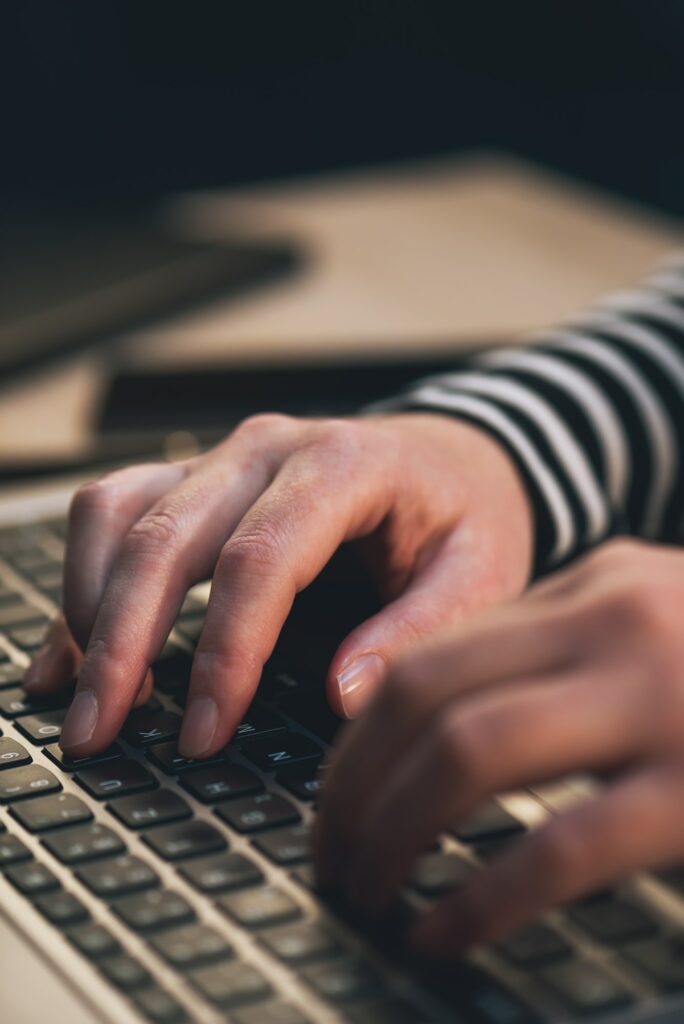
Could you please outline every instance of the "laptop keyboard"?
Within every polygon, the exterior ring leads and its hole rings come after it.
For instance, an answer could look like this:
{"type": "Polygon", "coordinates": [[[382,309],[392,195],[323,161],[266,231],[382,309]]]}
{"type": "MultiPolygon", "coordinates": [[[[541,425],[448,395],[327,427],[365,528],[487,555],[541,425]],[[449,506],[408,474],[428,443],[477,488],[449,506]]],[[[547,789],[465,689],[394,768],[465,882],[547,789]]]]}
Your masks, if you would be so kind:
{"type": "Polygon", "coordinates": [[[226,750],[206,762],[192,762],[176,750],[192,655],[203,618],[203,602],[189,595],[155,669],[155,692],[147,704],[130,715],[116,743],[95,757],[68,760],[58,745],[71,690],[49,700],[28,700],[21,687],[22,673],[60,602],[65,522],[53,521],[0,530],[0,903],[4,884],[26,899],[45,922],[45,949],[62,940],[132,1004],[142,1020],[166,1024],[230,1021],[240,1024],[306,1024],[348,1021],[357,1024],[415,1024],[444,1021],[460,1024],[531,1024],[621,1013],[678,1003],[684,989],[683,868],[598,894],[521,931],[496,946],[447,967],[419,961],[403,942],[407,925],[421,907],[441,896],[550,811],[544,790],[492,801],[426,852],[398,906],[380,923],[361,920],[335,898],[316,889],[308,840],[316,803],[325,783],[324,755],[338,725],[324,703],[322,685],[307,685],[306,671],[280,653],[266,668],[259,694],[226,750]]]}

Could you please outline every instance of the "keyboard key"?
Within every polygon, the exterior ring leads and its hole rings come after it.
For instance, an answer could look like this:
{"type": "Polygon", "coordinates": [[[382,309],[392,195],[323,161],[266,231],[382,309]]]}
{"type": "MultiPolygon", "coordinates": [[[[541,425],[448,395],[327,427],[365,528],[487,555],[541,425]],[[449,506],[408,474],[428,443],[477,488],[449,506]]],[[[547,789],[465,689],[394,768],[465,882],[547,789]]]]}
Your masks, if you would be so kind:
{"type": "Polygon", "coordinates": [[[211,854],[226,849],[228,843],[219,831],[206,822],[196,819],[184,823],[155,829],[145,836],[143,841],[161,857],[165,860],[174,861],[211,854]]]}
{"type": "Polygon", "coordinates": [[[62,787],[56,776],[48,769],[36,764],[30,764],[24,767],[19,767],[4,771],[0,775],[0,803],[4,804],[32,797],[38,794],[46,794],[60,791],[62,787]]]}
{"type": "Polygon", "coordinates": [[[266,932],[261,936],[261,940],[273,955],[289,964],[304,964],[334,958],[343,952],[341,945],[331,933],[319,925],[311,922],[307,922],[266,932]]]}
{"type": "Polygon", "coordinates": [[[126,954],[122,954],[104,959],[97,964],[111,983],[126,993],[149,985],[153,979],[145,967],[132,957],[126,954]]]}
{"type": "Polygon", "coordinates": [[[31,853],[25,845],[18,837],[10,834],[0,835],[0,870],[4,869],[6,866],[29,860],[31,857],[31,853]]]}
{"type": "Polygon", "coordinates": [[[97,896],[109,899],[157,887],[159,883],[159,878],[152,868],[139,858],[128,855],[89,864],[80,868],[77,873],[78,879],[97,896]]]}
{"type": "Polygon", "coordinates": [[[614,899],[594,901],[581,904],[568,909],[567,916],[576,925],[584,930],[597,940],[609,944],[617,945],[655,935],[659,929],[654,919],[638,907],[624,900],[614,899]]]}
{"type": "Polygon", "coordinates": [[[157,711],[159,712],[135,714],[128,718],[121,731],[123,738],[136,747],[142,747],[157,743],[175,739],[179,735],[182,719],[179,714],[169,711],[157,711]]]}
{"type": "Polygon", "coordinates": [[[15,628],[8,632],[8,636],[11,642],[17,647],[26,652],[32,653],[38,650],[43,644],[47,630],[48,623],[46,622],[38,625],[15,628]]]}
{"type": "Polygon", "coordinates": [[[193,769],[201,769],[212,763],[219,763],[224,761],[224,756],[221,752],[213,758],[205,760],[198,760],[185,758],[178,753],[176,742],[158,743],[151,747],[147,753],[148,760],[166,774],[174,776],[193,769]]]}
{"type": "Polygon", "coordinates": [[[190,980],[206,999],[224,1009],[229,1009],[238,1005],[263,999],[271,994],[271,987],[263,975],[252,966],[241,962],[234,961],[215,965],[197,970],[190,975],[190,980]]]}
{"type": "Polygon", "coordinates": [[[316,801],[323,791],[322,766],[316,761],[310,760],[290,765],[276,774],[276,781],[297,798],[304,801],[316,801]]]}
{"type": "Polygon", "coordinates": [[[0,740],[0,771],[10,768],[14,768],[23,765],[30,764],[31,758],[28,750],[16,741],[8,737],[2,737],[0,740]]]}
{"type": "Polygon", "coordinates": [[[62,750],[58,742],[45,748],[43,752],[57,767],[66,772],[75,772],[101,763],[105,761],[112,760],[123,756],[123,749],[117,744],[113,744],[105,750],[95,755],[72,758],[66,756],[62,750]]]}
{"type": "Polygon", "coordinates": [[[59,567],[60,563],[51,558],[41,546],[37,545],[31,549],[11,554],[8,558],[16,569],[30,578],[36,573],[59,567]]]}
{"type": "Polygon", "coordinates": [[[232,1024],[311,1024],[311,1019],[303,1015],[301,1011],[292,1005],[280,1002],[265,1004],[261,1003],[257,1006],[249,1006],[237,1009],[231,1014],[232,1024]]]}
{"type": "Polygon", "coordinates": [[[33,744],[42,745],[58,741],[67,710],[66,708],[60,708],[43,711],[19,718],[16,722],[17,729],[33,744]]]}
{"type": "Polygon", "coordinates": [[[5,876],[23,894],[31,897],[54,890],[59,889],[59,882],[52,872],[43,864],[33,860],[8,868],[5,872],[5,876]]]}
{"type": "MultiPolygon", "coordinates": [[[[46,699],[40,701],[30,698],[20,686],[10,687],[0,691],[0,715],[7,719],[16,719],[21,716],[28,716],[34,713],[40,715],[62,709],[62,719],[66,713],[65,707],[69,700],[66,696],[46,699]]],[[[61,721],[55,719],[58,723],[61,729],[61,721]]],[[[51,732],[47,735],[51,736],[55,733],[51,732]]],[[[42,742],[50,742],[49,739],[42,742]]]]}
{"type": "Polygon", "coordinates": [[[596,965],[581,960],[570,960],[545,968],[540,972],[539,977],[567,1006],[570,1011],[580,1014],[590,1014],[617,1009],[630,1004],[632,1000],[630,993],[618,982],[596,965]]]}
{"type": "Polygon", "coordinates": [[[151,773],[136,761],[128,759],[116,759],[79,771],[75,776],[78,783],[93,797],[100,800],[108,799],[115,795],[121,796],[153,789],[159,784],[151,773]]]}
{"type": "Polygon", "coordinates": [[[194,911],[184,898],[177,893],[161,889],[156,889],[121,899],[114,904],[114,910],[127,926],[134,930],[144,933],[158,931],[164,928],[176,926],[194,920],[194,911]]]}
{"type": "Polygon", "coordinates": [[[291,921],[301,916],[301,909],[287,894],[271,885],[266,885],[251,889],[243,889],[220,896],[217,904],[240,924],[249,929],[257,929],[291,921]]]}
{"type": "Polygon", "coordinates": [[[15,687],[5,688],[0,692],[0,715],[7,719],[12,719],[22,714],[28,714],[33,709],[29,698],[21,686],[13,686],[15,687]]]}
{"type": "Polygon", "coordinates": [[[500,804],[494,801],[490,801],[481,807],[453,830],[454,835],[464,843],[477,843],[495,838],[511,837],[526,831],[521,822],[504,809],[500,804]]]}
{"type": "Polygon", "coordinates": [[[14,688],[16,684],[21,683],[23,679],[26,670],[25,667],[14,664],[11,662],[7,661],[0,664],[0,691],[9,688],[14,688]]]}
{"type": "Polygon", "coordinates": [[[426,854],[419,860],[410,884],[414,888],[425,897],[437,897],[458,885],[463,884],[472,874],[474,869],[472,865],[458,855],[439,851],[426,854]]]}
{"type": "Polygon", "coordinates": [[[184,1009],[170,994],[161,988],[156,986],[143,989],[134,995],[133,1001],[140,1013],[154,1024],[184,1024],[188,1019],[184,1009]]]}
{"type": "Polygon", "coordinates": [[[63,576],[61,568],[56,568],[44,567],[32,574],[32,581],[35,587],[51,598],[56,594],[61,600],[63,585],[63,576]]]}
{"type": "Polygon", "coordinates": [[[642,942],[631,945],[622,950],[622,955],[626,958],[659,989],[665,992],[684,991],[684,944],[680,937],[662,938],[658,940],[642,942]]]}
{"type": "Polygon", "coordinates": [[[423,1024],[429,1020],[426,1014],[417,1010],[416,1007],[392,996],[385,996],[363,1004],[346,1008],[344,1018],[352,1024],[423,1024]]]}
{"type": "Polygon", "coordinates": [[[10,812],[28,831],[37,833],[68,825],[84,823],[91,820],[93,816],[90,810],[83,801],[70,794],[61,793],[53,795],[31,799],[12,807],[10,812]]]}
{"type": "Polygon", "coordinates": [[[259,768],[265,771],[274,771],[290,763],[310,759],[319,760],[323,758],[324,751],[317,743],[302,734],[288,731],[275,733],[271,736],[246,742],[240,747],[242,754],[259,768]]]}
{"type": "Polygon", "coordinates": [[[260,736],[282,731],[286,729],[285,720],[278,714],[268,709],[257,706],[250,708],[242,722],[237,726],[232,742],[248,740],[260,736]]]}
{"type": "Polygon", "coordinates": [[[367,965],[359,961],[347,958],[333,962],[304,968],[301,976],[323,999],[334,1004],[340,1004],[373,996],[380,993],[380,983],[374,971],[367,965]]]}
{"type": "Polygon", "coordinates": [[[285,798],[273,793],[261,793],[254,796],[232,801],[220,807],[215,813],[240,833],[250,833],[284,825],[297,823],[300,819],[299,810],[285,798]]]}
{"type": "Polygon", "coordinates": [[[457,986],[456,991],[456,998],[467,1014],[483,1024],[535,1024],[542,1024],[540,1017],[515,994],[497,980],[480,971],[477,982],[467,993],[466,998],[463,1002],[457,986]]]}
{"type": "Polygon", "coordinates": [[[234,954],[232,948],[219,932],[205,924],[191,924],[161,934],[150,939],[150,943],[157,953],[177,970],[184,971],[232,958],[234,954]]]}
{"type": "Polygon", "coordinates": [[[121,798],[107,805],[108,810],[130,829],[138,829],[160,825],[189,818],[193,815],[188,804],[179,796],[172,791],[161,789],[156,791],[121,798]]]}
{"type": "Polygon", "coordinates": [[[307,863],[299,866],[291,873],[291,877],[307,889],[313,892],[318,891],[318,884],[315,870],[313,864],[307,863]]]}
{"type": "Polygon", "coordinates": [[[252,771],[237,765],[225,763],[202,769],[194,770],[181,776],[180,781],[181,786],[202,803],[212,804],[262,791],[264,787],[260,779],[252,771]]]}
{"type": "Polygon", "coordinates": [[[254,845],[263,853],[277,864],[288,865],[311,860],[311,832],[308,824],[298,824],[261,835],[254,841],[254,845]]]}
{"type": "Polygon", "coordinates": [[[12,585],[0,580],[0,603],[4,604],[7,603],[16,603],[18,595],[16,590],[12,585]]]}
{"type": "Polygon", "coordinates": [[[5,604],[0,607],[0,630],[8,629],[15,626],[48,623],[49,621],[46,615],[41,611],[35,607],[21,600],[17,600],[14,604],[5,604]]]}
{"type": "Polygon", "coordinates": [[[113,856],[125,852],[125,845],[116,833],[105,826],[98,824],[93,824],[82,827],[70,829],[63,832],[59,832],[42,840],[44,846],[61,862],[68,865],[83,863],[100,858],[113,856]]]}
{"type": "Polygon", "coordinates": [[[557,932],[542,924],[534,924],[516,932],[498,944],[495,949],[514,965],[524,969],[534,969],[571,956],[573,951],[569,943],[557,932]]]}
{"type": "Polygon", "coordinates": [[[68,938],[86,958],[95,961],[99,960],[107,956],[111,956],[120,952],[121,948],[117,940],[100,924],[89,923],[70,929],[67,933],[68,938]]]}
{"type": "Polygon", "coordinates": [[[59,928],[67,928],[87,921],[89,917],[88,911],[83,905],[73,894],[66,892],[55,892],[38,897],[33,903],[50,923],[59,928]]]}
{"type": "Polygon", "coordinates": [[[263,879],[262,871],[252,861],[240,854],[230,853],[206,858],[184,865],[179,869],[182,876],[196,888],[205,893],[223,892],[260,884],[263,879]]]}

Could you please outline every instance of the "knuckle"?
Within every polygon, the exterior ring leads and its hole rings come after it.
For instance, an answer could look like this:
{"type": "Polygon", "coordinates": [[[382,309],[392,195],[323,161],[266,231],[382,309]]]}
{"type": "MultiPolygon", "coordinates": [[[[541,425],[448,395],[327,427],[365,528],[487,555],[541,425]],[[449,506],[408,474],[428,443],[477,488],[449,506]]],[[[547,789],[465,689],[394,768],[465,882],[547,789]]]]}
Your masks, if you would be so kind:
{"type": "Polygon", "coordinates": [[[170,509],[161,508],[149,512],[134,524],[127,534],[124,543],[125,553],[134,558],[147,557],[173,556],[178,553],[182,542],[182,524],[177,515],[170,509]]]}
{"type": "Polygon", "coordinates": [[[263,524],[246,531],[236,533],[224,546],[219,557],[216,574],[229,578],[237,572],[248,571],[271,575],[278,574],[279,568],[282,573],[282,545],[276,530],[263,524]]]}
{"type": "Polygon", "coordinates": [[[330,419],[323,422],[316,431],[313,443],[324,455],[327,461],[334,459],[345,462],[357,456],[365,443],[367,434],[362,423],[349,419],[330,419]]]}
{"type": "Polygon", "coordinates": [[[210,635],[203,635],[193,659],[192,676],[192,685],[194,690],[221,691],[225,682],[235,675],[235,666],[239,665],[241,674],[258,678],[262,667],[261,662],[252,645],[245,643],[232,643],[230,649],[210,635]]]}
{"type": "Polygon", "coordinates": [[[98,512],[107,512],[113,509],[116,503],[116,489],[112,480],[108,475],[100,479],[89,482],[79,487],[72,498],[69,513],[69,519],[80,518],[98,512]]]}
{"type": "Polygon", "coordinates": [[[591,556],[592,560],[598,564],[608,565],[617,567],[632,566],[636,560],[640,560],[647,547],[642,541],[632,538],[620,538],[612,539],[606,542],[591,556]]]}
{"type": "Polygon", "coordinates": [[[641,580],[613,589],[606,600],[605,614],[626,636],[651,637],[658,640],[668,633],[675,624],[668,593],[641,580]]]}
{"type": "Polygon", "coordinates": [[[285,427],[291,426],[295,421],[292,417],[279,413],[260,413],[248,417],[239,423],[233,432],[233,437],[242,436],[252,439],[257,442],[272,434],[280,431],[285,427]]]}
{"type": "Polygon", "coordinates": [[[599,579],[604,579],[611,576],[623,576],[627,573],[631,573],[641,563],[646,546],[641,541],[630,538],[614,538],[605,542],[598,548],[585,556],[577,562],[574,568],[580,583],[585,585],[599,579]]]}

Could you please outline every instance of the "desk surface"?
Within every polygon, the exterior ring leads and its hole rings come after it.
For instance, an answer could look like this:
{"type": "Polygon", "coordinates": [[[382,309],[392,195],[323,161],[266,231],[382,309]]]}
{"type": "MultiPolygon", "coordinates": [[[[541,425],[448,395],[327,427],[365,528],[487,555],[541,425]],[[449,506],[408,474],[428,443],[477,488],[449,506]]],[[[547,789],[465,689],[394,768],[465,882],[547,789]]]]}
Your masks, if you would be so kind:
{"type": "MultiPolygon", "coordinates": [[[[513,160],[490,158],[443,161],[274,186],[181,197],[171,209],[182,230],[199,237],[245,235],[294,237],[308,250],[309,262],[301,274],[237,300],[214,303],[204,310],[122,339],[116,355],[131,362],[164,366],[262,358],[285,352],[290,359],[317,353],[407,351],[419,344],[441,351],[518,339],[520,335],[567,317],[603,293],[635,282],[672,249],[684,243],[684,228],[513,160]]],[[[85,352],[56,369],[39,374],[3,392],[0,402],[0,459],[40,453],[75,454],[88,438],[88,426],[102,389],[105,371],[98,356],[85,352]]]]}

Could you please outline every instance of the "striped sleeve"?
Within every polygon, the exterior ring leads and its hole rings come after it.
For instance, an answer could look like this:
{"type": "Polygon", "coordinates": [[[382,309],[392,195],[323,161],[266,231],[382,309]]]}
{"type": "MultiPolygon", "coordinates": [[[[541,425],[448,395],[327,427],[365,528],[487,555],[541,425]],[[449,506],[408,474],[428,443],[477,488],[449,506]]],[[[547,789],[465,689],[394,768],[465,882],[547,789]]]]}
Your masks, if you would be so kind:
{"type": "Polygon", "coordinates": [[[474,423],[497,438],[514,458],[525,480],[536,516],[536,575],[540,575],[562,565],[612,535],[627,534],[673,543],[682,543],[684,516],[684,255],[680,253],[636,290],[612,295],[567,325],[535,337],[535,344],[489,351],[474,357],[454,372],[420,380],[403,394],[375,406],[372,411],[423,410],[443,413],[474,423]]]}

